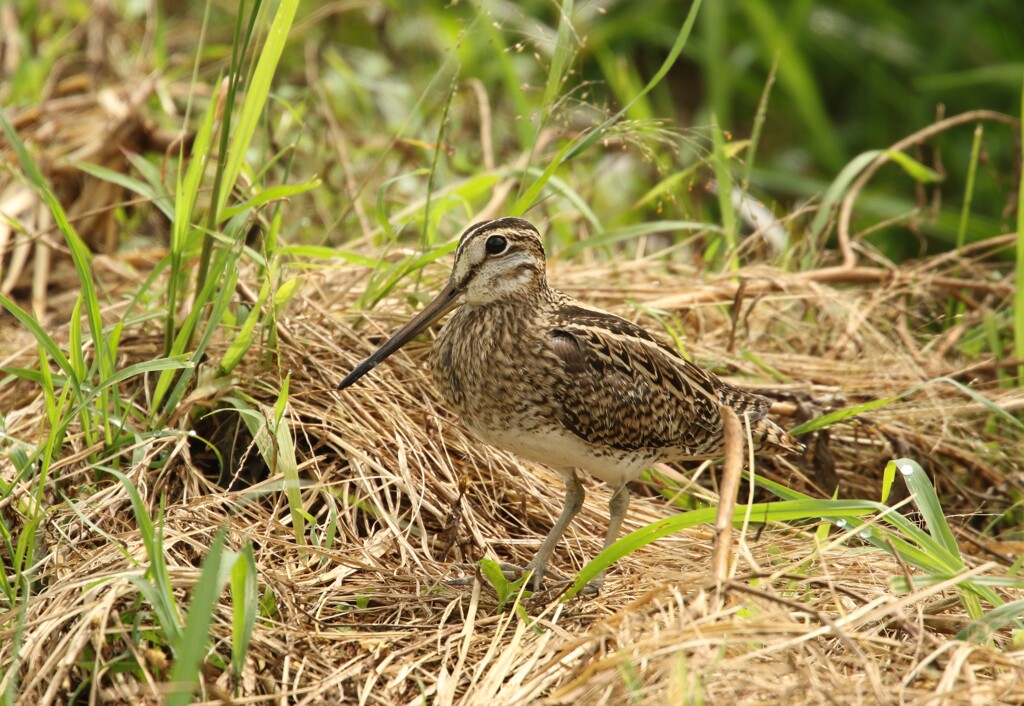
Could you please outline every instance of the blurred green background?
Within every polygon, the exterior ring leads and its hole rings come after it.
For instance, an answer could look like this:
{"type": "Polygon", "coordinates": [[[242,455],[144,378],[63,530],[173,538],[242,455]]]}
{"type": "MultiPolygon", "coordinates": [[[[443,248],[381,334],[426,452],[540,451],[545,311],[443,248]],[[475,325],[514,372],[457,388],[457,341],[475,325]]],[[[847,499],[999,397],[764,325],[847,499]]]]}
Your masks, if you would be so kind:
{"type": "MultiPolygon", "coordinates": [[[[396,230],[424,235],[428,244],[450,238],[487,203],[498,180],[528,165],[542,171],[569,141],[629,103],[626,120],[586,153],[557,169],[559,183],[528,216],[550,220],[555,234],[575,239],[660,220],[719,223],[718,203],[706,193],[713,120],[731,135],[732,176],[781,218],[820,199],[830,183],[859,153],[888,146],[943,117],[983,108],[1019,116],[1024,65],[1024,4],[1013,0],[920,3],[733,0],[704,3],[682,54],[654,89],[630,105],[667,58],[692,5],[668,0],[577,2],[353,0],[301,4],[276,81],[262,155],[268,183],[317,175],[326,178],[284,233],[295,242],[341,244],[370,233],[383,218],[396,230]],[[487,126],[493,147],[488,150],[480,134],[487,126]],[[752,149],[742,142],[756,132],[759,139],[752,149]]],[[[192,82],[197,47],[202,48],[197,77],[210,87],[226,69],[235,22],[248,19],[253,3],[142,2],[112,1],[105,15],[121,45],[109,54],[111,73],[128,81],[158,75],[166,86],[192,82]]],[[[973,124],[948,130],[908,154],[944,177],[940,185],[917,184],[895,165],[882,169],[858,201],[856,229],[897,218],[867,240],[896,260],[954,246],[972,157],[973,124]]],[[[78,27],[98,17],[94,3],[35,1],[19,10],[19,24],[35,54],[1,90],[5,104],[31,105],[47,87],[44,77],[67,70],[78,27]]],[[[986,123],[964,236],[968,242],[1011,230],[1020,152],[1012,128],[986,123]]],[[[179,114],[161,117],[168,127],[181,126],[184,92],[165,88],[161,110],[174,103],[179,114]]],[[[793,219],[788,228],[799,239],[811,216],[793,219]]],[[[525,178],[507,203],[529,185],[525,178]]],[[[212,91],[195,92],[201,103],[212,91]]]]}

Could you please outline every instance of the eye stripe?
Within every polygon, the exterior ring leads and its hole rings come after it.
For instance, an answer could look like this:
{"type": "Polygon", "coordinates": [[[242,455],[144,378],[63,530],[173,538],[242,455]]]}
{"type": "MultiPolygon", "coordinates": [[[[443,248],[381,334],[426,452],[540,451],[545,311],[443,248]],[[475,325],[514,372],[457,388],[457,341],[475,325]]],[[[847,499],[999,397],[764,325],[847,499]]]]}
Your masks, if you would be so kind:
{"type": "Polygon", "coordinates": [[[527,221],[523,219],[512,217],[504,217],[493,220],[478,222],[471,225],[464,231],[460,239],[459,250],[468,241],[487,232],[494,231],[505,231],[505,233],[520,231],[531,231],[535,234],[538,234],[537,228],[527,221]]]}

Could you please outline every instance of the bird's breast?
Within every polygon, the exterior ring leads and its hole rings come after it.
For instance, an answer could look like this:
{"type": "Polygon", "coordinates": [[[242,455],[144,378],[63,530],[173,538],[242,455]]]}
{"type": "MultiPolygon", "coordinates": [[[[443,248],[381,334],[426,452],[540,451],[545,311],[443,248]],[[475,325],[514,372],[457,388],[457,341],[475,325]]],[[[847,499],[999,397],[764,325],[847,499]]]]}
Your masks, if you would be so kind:
{"type": "Polygon", "coordinates": [[[550,397],[544,392],[551,389],[550,381],[545,382],[551,373],[550,366],[544,358],[543,342],[535,332],[531,332],[523,317],[498,310],[464,307],[456,312],[442,329],[430,353],[430,367],[436,386],[448,405],[473,429],[534,428],[553,423],[556,418],[550,397]]]}

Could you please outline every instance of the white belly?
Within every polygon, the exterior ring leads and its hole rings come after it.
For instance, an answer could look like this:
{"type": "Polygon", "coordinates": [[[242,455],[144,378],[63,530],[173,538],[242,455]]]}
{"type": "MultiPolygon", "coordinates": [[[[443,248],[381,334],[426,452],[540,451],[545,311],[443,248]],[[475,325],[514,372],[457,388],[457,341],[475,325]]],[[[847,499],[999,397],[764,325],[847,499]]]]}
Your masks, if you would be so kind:
{"type": "Polygon", "coordinates": [[[641,454],[611,450],[606,451],[588,444],[566,430],[544,429],[534,431],[482,429],[469,425],[471,430],[484,441],[497,447],[511,452],[531,461],[543,464],[558,470],[577,468],[587,472],[615,488],[639,477],[652,461],[641,454]]]}

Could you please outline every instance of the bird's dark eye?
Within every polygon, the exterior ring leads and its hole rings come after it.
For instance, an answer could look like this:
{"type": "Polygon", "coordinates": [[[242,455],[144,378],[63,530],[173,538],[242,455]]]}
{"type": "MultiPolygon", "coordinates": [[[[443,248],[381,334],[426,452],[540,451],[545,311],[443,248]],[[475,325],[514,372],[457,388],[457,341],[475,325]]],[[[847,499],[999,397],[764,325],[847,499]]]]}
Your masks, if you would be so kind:
{"type": "Polygon", "coordinates": [[[490,255],[496,255],[501,253],[507,249],[508,244],[505,237],[498,235],[493,235],[488,238],[485,244],[486,252],[490,255]]]}

